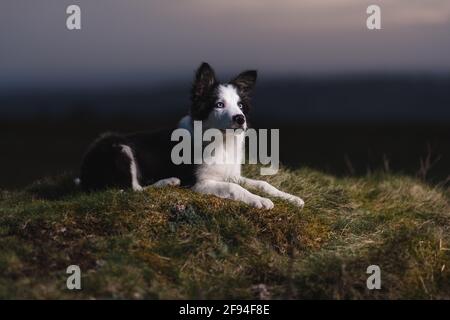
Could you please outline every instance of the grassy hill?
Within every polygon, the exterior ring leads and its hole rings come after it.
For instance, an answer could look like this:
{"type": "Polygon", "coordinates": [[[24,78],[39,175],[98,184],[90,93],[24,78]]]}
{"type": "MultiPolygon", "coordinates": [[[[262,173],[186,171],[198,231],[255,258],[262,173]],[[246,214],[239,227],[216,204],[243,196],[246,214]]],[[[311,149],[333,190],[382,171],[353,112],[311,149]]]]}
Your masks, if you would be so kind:
{"type": "MultiPolygon", "coordinates": [[[[181,188],[150,189],[142,193],[123,192],[112,190],[94,194],[85,194],[74,189],[70,175],[39,181],[22,191],[0,191],[0,298],[160,298],[205,298],[308,299],[313,298],[352,299],[409,298],[437,299],[450,297],[450,190],[428,185],[408,177],[378,174],[360,178],[338,178],[308,169],[293,171],[282,170],[278,175],[266,179],[274,185],[305,199],[306,207],[302,211],[284,201],[274,200],[275,208],[270,211],[255,209],[240,203],[197,194],[181,188]],[[82,272],[82,291],[69,291],[66,287],[66,267],[72,264],[80,265],[82,272]],[[381,268],[382,290],[368,290],[366,286],[366,268],[373,263],[381,268]]],[[[246,168],[249,176],[257,177],[255,168],[246,168]]]]}

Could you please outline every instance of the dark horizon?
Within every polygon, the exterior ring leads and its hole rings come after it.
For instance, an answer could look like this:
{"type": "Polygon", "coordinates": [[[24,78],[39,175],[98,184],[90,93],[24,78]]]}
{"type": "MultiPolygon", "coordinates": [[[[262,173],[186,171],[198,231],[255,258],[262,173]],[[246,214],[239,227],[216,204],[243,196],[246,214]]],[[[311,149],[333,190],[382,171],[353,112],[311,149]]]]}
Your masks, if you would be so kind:
{"type": "MultiPolygon", "coordinates": [[[[450,90],[450,74],[382,74],[351,74],[322,77],[317,75],[312,76],[271,78],[260,76],[254,98],[255,116],[258,121],[269,117],[273,121],[298,123],[330,121],[340,123],[359,121],[389,123],[389,122],[446,123],[450,122],[450,90]]],[[[182,115],[188,111],[191,79],[164,84],[154,87],[145,84],[113,87],[56,88],[38,89],[27,91],[11,92],[7,95],[0,95],[0,104],[7,107],[0,109],[1,115],[18,119],[22,117],[70,117],[74,115],[81,115],[95,117],[108,117],[127,116],[132,118],[147,115],[166,117],[173,115],[182,115]]],[[[223,76],[219,79],[227,80],[229,76],[223,76]]]]}
{"type": "MultiPolygon", "coordinates": [[[[21,83],[14,87],[9,88],[5,86],[0,86],[0,97],[18,96],[31,93],[63,93],[97,91],[120,90],[124,91],[131,90],[152,90],[165,89],[172,86],[179,87],[183,85],[190,86],[192,82],[196,68],[200,65],[200,61],[198,64],[193,66],[191,72],[185,72],[171,73],[166,77],[162,77],[162,74],[157,74],[150,72],[136,74],[120,81],[111,78],[100,74],[93,78],[75,77],[68,76],[58,81],[28,81],[24,79],[21,83]]],[[[352,71],[318,72],[278,73],[265,72],[255,68],[248,67],[243,69],[222,70],[216,69],[218,80],[225,82],[229,80],[238,73],[243,70],[254,69],[258,71],[258,84],[263,83],[279,81],[318,81],[341,80],[345,81],[351,79],[377,79],[381,78],[390,79],[395,78],[434,79],[450,78],[450,68],[441,70],[413,70],[409,69],[401,70],[356,70],[352,71]]]]}

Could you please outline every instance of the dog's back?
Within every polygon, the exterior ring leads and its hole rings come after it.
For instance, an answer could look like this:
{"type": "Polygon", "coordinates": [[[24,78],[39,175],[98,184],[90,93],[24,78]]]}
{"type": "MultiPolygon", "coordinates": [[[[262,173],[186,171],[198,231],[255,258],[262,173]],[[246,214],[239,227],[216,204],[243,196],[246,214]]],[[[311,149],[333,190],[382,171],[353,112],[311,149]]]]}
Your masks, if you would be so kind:
{"type": "Polygon", "coordinates": [[[136,133],[127,135],[112,133],[107,133],[100,136],[89,148],[85,155],[81,168],[80,180],[81,186],[85,191],[99,190],[109,188],[116,188],[125,189],[129,188],[138,189],[142,186],[147,186],[159,180],[174,176],[180,178],[184,185],[191,185],[193,182],[193,170],[195,169],[188,165],[174,165],[171,159],[171,151],[174,144],[171,140],[171,136],[172,130],[158,130],[160,131],[136,133]]]}

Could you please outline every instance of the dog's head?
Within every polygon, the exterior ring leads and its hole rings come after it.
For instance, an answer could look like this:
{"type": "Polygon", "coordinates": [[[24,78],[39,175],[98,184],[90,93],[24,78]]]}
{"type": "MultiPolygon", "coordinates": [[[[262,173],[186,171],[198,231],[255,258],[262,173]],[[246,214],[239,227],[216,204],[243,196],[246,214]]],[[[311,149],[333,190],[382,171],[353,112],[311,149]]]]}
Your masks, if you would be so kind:
{"type": "Polygon", "coordinates": [[[243,72],[228,83],[219,83],[216,78],[214,71],[208,63],[202,63],[196,73],[191,93],[191,108],[190,112],[193,120],[202,120],[204,129],[214,128],[222,130],[231,129],[247,129],[247,119],[250,108],[250,102],[251,94],[257,78],[257,72],[253,70],[243,72]]]}

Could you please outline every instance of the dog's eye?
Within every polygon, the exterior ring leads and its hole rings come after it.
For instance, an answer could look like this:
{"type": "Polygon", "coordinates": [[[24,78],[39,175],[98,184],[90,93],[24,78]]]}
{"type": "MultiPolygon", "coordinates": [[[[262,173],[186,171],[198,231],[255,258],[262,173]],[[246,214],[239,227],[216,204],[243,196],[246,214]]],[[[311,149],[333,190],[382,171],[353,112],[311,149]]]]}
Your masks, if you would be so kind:
{"type": "Polygon", "coordinates": [[[217,102],[216,104],[216,108],[224,108],[224,103],[220,102],[217,102]]]}
{"type": "Polygon", "coordinates": [[[244,107],[243,103],[238,103],[238,107],[241,109],[245,108],[244,107]]]}

